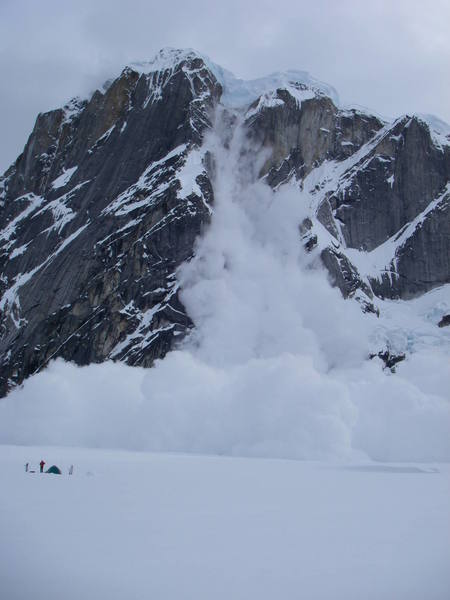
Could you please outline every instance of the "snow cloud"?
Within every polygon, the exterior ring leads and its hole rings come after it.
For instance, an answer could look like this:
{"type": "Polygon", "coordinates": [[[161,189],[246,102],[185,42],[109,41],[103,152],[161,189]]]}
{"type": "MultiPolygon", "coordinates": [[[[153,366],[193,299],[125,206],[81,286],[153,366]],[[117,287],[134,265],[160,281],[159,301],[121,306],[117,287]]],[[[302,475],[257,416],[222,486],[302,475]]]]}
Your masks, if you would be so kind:
{"type": "MultiPolygon", "coordinates": [[[[224,367],[211,366],[188,351],[175,351],[150,371],[111,363],[80,368],[57,359],[47,370],[27,380],[22,388],[15,391],[0,403],[0,442],[12,444],[65,445],[172,452],[308,459],[370,459],[382,461],[450,461],[450,410],[445,380],[438,394],[431,394],[421,378],[408,378],[408,371],[416,373],[430,363],[430,357],[414,356],[393,376],[385,374],[378,363],[372,362],[350,371],[341,370],[324,373],[316,368],[312,359],[303,355],[283,354],[270,358],[251,359],[239,365],[224,367]]],[[[443,361],[436,355],[433,359],[436,374],[443,361]]]]}

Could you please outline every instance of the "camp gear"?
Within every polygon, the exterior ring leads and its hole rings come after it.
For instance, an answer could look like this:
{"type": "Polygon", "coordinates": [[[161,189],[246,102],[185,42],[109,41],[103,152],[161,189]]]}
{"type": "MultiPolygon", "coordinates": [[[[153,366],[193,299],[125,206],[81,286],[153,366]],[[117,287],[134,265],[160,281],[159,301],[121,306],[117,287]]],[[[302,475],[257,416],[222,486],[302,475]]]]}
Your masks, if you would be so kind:
{"type": "Polygon", "coordinates": [[[52,465],[46,472],[46,473],[57,474],[61,474],[61,470],[55,465],[52,465]]]}

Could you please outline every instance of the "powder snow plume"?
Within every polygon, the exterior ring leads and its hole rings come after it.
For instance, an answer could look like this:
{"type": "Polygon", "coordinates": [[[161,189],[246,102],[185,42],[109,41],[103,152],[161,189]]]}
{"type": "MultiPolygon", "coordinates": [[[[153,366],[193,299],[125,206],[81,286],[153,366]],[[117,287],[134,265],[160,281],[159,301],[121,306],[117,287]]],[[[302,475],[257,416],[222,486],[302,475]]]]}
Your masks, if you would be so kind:
{"type": "Polygon", "coordinates": [[[215,202],[211,225],[197,241],[194,258],[178,270],[182,300],[196,328],[183,342],[150,370],[109,363],[80,368],[57,359],[46,371],[34,376],[0,403],[0,441],[4,443],[73,445],[232,455],[284,457],[303,459],[347,459],[365,457],[385,461],[450,461],[450,375],[448,356],[438,346],[420,347],[392,373],[383,369],[381,361],[368,359],[374,341],[387,326],[373,315],[363,314],[356,302],[346,301],[328,281],[325,271],[304,252],[298,226],[307,214],[309,198],[289,184],[274,191],[257,177],[265,155],[250,147],[240,113],[218,108],[215,125],[203,143],[212,163],[215,202]]]}

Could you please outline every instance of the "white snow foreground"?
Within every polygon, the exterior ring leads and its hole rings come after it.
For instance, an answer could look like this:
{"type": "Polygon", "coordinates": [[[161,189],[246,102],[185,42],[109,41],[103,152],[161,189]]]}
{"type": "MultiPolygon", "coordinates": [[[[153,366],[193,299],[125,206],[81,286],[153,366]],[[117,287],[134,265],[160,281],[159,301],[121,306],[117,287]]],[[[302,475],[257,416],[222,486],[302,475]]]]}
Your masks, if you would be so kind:
{"type": "Polygon", "coordinates": [[[1,597],[7,600],[87,600],[144,599],[247,600],[252,599],[367,600],[447,600],[450,596],[450,572],[447,565],[450,551],[450,465],[329,464],[280,460],[153,454],[68,448],[0,446],[0,469],[3,492],[0,496],[0,567],[1,597]],[[25,473],[24,463],[36,465],[42,458],[63,468],[63,475],[25,473]],[[73,477],[66,474],[71,463],[75,465],[73,477]]]}

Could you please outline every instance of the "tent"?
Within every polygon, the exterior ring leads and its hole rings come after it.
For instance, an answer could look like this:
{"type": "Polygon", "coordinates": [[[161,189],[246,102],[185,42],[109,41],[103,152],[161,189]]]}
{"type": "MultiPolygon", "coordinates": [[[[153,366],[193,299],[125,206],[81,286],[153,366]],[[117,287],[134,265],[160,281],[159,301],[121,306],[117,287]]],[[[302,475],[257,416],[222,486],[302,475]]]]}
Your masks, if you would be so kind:
{"type": "Polygon", "coordinates": [[[48,473],[57,474],[61,474],[61,470],[55,465],[53,465],[45,472],[48,473]]]}

